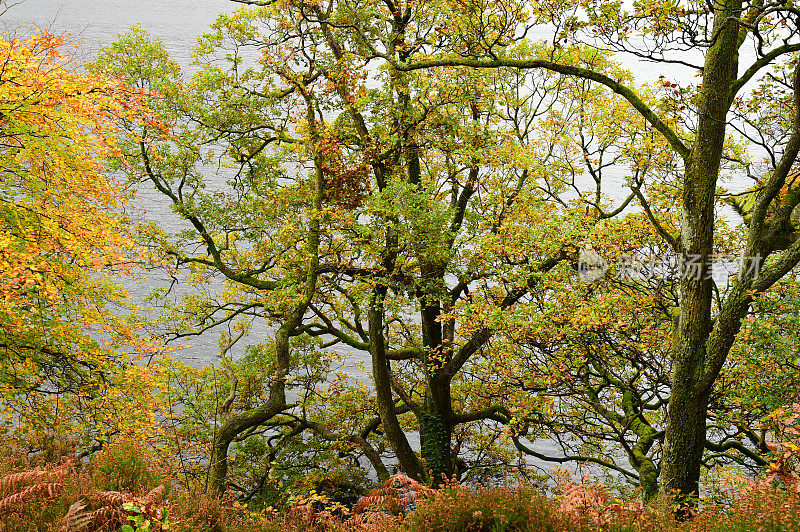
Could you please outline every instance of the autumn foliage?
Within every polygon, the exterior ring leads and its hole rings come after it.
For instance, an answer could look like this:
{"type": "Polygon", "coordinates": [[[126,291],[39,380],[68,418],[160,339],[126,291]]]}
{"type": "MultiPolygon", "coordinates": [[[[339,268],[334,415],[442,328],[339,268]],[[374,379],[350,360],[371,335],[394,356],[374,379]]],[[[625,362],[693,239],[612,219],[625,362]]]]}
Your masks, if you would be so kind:
{"type": "Polygon", "coordinates": [[[110,80],[84,73],[70,60],[64,38],[39,31],[26,39],[8,35],[0,39],[0,197],[0,392],[5,420],[21,428],[56,428],[61,431],[101,431],[106,422],[120,418],[118,412],[133,394],[122,389],[146,383],[147,375],[129,365],[121,350],[148,349],[131,324],[123,317],[126,294],[117,282],[136,254],[129,227],[121,209],[129,194],[123,186],[109,177],[103,168],[105,160],[117,153],[112,116],[126,116],[139,108],[131,92],[123,92],[110,80]]]}
{"type": "Polygon", "coordinates": [[[260,508],[255,504],[227,499],[222,501],[212,499],[200,493],[170,489],[163,485],[143,484],[133,491],[111,491],[98,481],[96,465],[93,460],[86,464],[66,461],[48,466],[17,470],[1,477],[0,530],[16,531],[49,530],[63,532],[118,530],[125,524],[157,532],[169,530],[182,532],[355,531],[429,531],[536,530],[585,532],[655,530],[683,532],[750,530],[795,530],[800,524],[797,492],[787,492],[763,480],[733,479],[727,498],[703,504],[688,522],[676,522],[669,508],[648,507],[637,501],[618,499],[607,486],[589,478],[575,479],[563,473],[558,484],[548,491],[536,486],[523,484],[500,484],[492,486],[467,486],[452,481],[438,489],[431,489],[403,475],[397,475],[363,498],[352,508],[343,508],[317,494],[310,493],[285,508],[260,508]]]}
{"type": "Polygon", "coordinates": [[[793,6],[752,2],[745,22],[734,0],[683,10],[676,2],[364,1],[239,0],[248,6],[222,16],[198,42],[192,74],[184,73],[160,42],[138,26],[101,50],[93,64],[75,64],[66,39],[45,32],[0,38],[0,433],[10,449],[0,460],[0,529],[123,530],[703,530],[799,528],[800,370],[795,337],[800,325],[798,156],[800,145],[800,32],[772,25],[771,15],[797,20],[793,6]],[[698,84],[640,83],[613,52],[695,69],[698,84]],[[146,313],[130,300],[121,283],[141,266],[164,273],[169,283],[153,288],[146,313]],[[167,356],[167,347],[199,338],[216,338],[218,363],[201,367],[167,356]],[[130,200],[141,189],[175,224],[130,217],[130,200]],[[755,63],[741,69],[739,50],[748,39],[757,46],[755,63]],[[693,66],[689,48],[706,62],[693,66]],[[740,264],[721,277],[715,268],[740,264]]]}

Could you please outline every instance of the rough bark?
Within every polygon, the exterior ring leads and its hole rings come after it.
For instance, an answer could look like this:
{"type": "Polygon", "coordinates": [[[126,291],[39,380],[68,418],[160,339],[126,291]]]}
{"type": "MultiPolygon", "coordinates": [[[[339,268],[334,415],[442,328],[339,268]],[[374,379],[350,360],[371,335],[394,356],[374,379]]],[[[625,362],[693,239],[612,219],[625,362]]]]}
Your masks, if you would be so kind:
{"type": "Polygon", "coordinates": [[[281,392],[276,389],[284,386],[277,384],[273,402],[273,393],[267,403],[257,408],[235,415],[223,422],[214,439],[211,452],[208,475],[208,486],[214,496],[221,496],[225,493],[228,471],[228,463],[227,456],[230,445],[236,437],[248,430],[262,424],[281,412],[286,408],[285,396],[281,399],[281,392]]]}
{"type": "Polygon", "coordinates": [[[710,388],[703,380],[707,341],[711,330],[712,278],[707,275],[713,250],[714,226],[714,195],[722,156],[731,86],[737,75],[739,26],[736,19],[741,15],[741,0],[718,4],[714,16],[714,29],[716,41],[707,53],[698,112],[699,119],[696,140],[689,156],[683,184],[681,236],[679,244],[683,265],[680,287],[680,315],[677,340],[673,348],[674,365],[661,470],[661,484],[663,492],[677,495],[680,501],[698,494],[701,460],[705,442],[706,417],[710,388]]]}
{"type": "Polygon", "coordinates": [[[410,476],[418,480],[426,480],[425,471],[410,445],[397,417],[391,385],[391,376],[390,361],[386,353],[385,339],[383,332],[383,299],[386,293],[386,288],[379,285],[376,289],[368,311],[368,320],[372,369],[379,414],[386,437],[397,457],[401,469],[410,476]]]}

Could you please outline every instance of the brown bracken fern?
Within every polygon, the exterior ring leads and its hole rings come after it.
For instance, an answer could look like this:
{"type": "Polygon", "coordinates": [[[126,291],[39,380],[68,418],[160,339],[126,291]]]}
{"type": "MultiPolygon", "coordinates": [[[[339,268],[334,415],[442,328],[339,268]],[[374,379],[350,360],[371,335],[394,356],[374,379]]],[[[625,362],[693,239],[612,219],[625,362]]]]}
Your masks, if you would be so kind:
{"type": "Polygon", "coordinates": [[[38,469],[9,474],[0,478],[0,516],[5,516],[14,513],[19,513],[23,508],[26,502],[35,498],[44,498],[48,500],[53,500],[59,496],[64,487],[64,481],[68,474],[74,471],[74,461],[66,460],[56,467],[49,469],[38,469]]]}
{"type": "Polygon", "coordinates": [[[344,524],[349,528],[373,527],[379,524],[387,524],[392,521],[396,521],[395,515],[403,513],[416,507],[416,499],[422,496],[428,496],[434,494],[434,490],[403,474],[396,474],[391,477],[378,488],[371,491],[356,504],[352,511],[352,517],[344,524]]]}
{"type": "Polygon", "coordinates": [[[98,491],[92,492],[71,505],[62,522],[61,532],[78,532],[108,528],[115,524],[124,524],[129,512],[123,507],[127,503],[135,505],[154,526],[153,531],[159,530],[158,524],[163,522],[165,504],[162,500],[167,490],[163,484],[149,491],[144,497],[139,498],[130,493],[125,493],[113,491],[98,491]]]}

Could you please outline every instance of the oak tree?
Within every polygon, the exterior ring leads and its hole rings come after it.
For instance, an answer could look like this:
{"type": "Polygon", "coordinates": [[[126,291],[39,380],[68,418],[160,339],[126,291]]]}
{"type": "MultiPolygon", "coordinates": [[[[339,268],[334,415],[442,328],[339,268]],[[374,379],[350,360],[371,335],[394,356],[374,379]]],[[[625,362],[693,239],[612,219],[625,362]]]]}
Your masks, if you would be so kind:
{"type": "MultiPolygon", "coordinates": [[[[355,2],[241,1],[251,7],[221,17],[197,49],[200,71],[189,82],[160,83],[174,67],[142,68],[164,54],[111,51],[104,68],[157,92],[151,101],[167,128],[132,127],[127,153],[135,174],[164,195],[187,224],[187,231],[170,237],[153,228],[151,241],[201,282],[214,276],[225,279],[225,289],[212,298],[191,297],[173,311],[194,334],[242,318],[263,318],[275,328],[275,378],[266,385],[271,399],[232,418],[233,435],[266,425],[290,435],[305,431],[358,446],[382,476],[386,470],[374,444],[384,437],[402,469],[417,479],[459,473],[461,429],[515,424],[503,394],[529,392],[526,387],[494,386],[500,362],[520,354],[501,340],[524,306],[556,300],[593,228],[636,207],[656,240],[653,250],[681,258],[681,274],[676,291],[677,326],[657,329],[670,337],[671,367],[654,381],[670,390],[659,466],[632,452],[632,460],[646,469],[650,489],[657,475],[664,490],[684,497],[697,493],[712,392],[751,305],[800,261],[793,214],[800,197],[793,178],[799,142],[795,53],[799,50],[795,8],[783,3],[727,1],[713,3],[641,2],[630,7],[604,2],[359,1],[355,2]],[[307,402],[291,403],[284,394],[291,350],[285,336],[319,337],[321,347],[344,346],[369,353],[375,419],[355,422],[337,434],[307,402]],[[753,178],[749,203],[737,204],[748,225],[741,245],[727,246],[727,229],[716,215],[729,177],[753,178]],[[617,66],[605,50],[683,68],[698,75],[697,84],[664,79],[649,89],[617,66]],[[713,258],[724,246],[761,266],[738,274],[726,291],[717,287],[711,272],[713,258]],[[627,190],[611,202],[606,196],[611,168],[623,174],[616,187],[627,190]],[[417,430],[421,438],[418,455],[408,437],[417,430]],[[674,216],[673,197],[679,191],[680,216],[674,216]],[[230,168],[224,177],[210,170],[210,165],[230,168]]],[[[651,430],[643,426],[638,448],[654,448],[651,430]]],[[[610,380],[609,366],[582,375],[610,380]]],[[[641,422],[641,410],[632,409],[623,423],[641,422]]],[[[620,325],[614,341],[634,330],[620,325]]]]}
{"type": "MultiPolygon", "coordinates": [[[[786,237],[795,231],[792,215],[800,197],[793,179],[800,139],[798,101],[800,97],[795,55],[799,49],[796,11],[792,3],[732,0],[713,2],[641,2],[629,8],[617,3],[588,1],[576,3],[558,2],[531,6],[530,17],[521,23],[510,18],[500,25],[479,2],[455,2],[461,9],[463,23],[451,25],[449,33],[456,48],[437,51],[423,46],[405,61],[391,61],[400,72],[460,65],[476,68],[515,68],[545,70],[596,81],[624,99],[664,138],[676,156],[681,177],[681,220],[676,233],[659,226],[657,211],[651,218],[667,246],[680,256],[687,267],[680,283],[678,336],[672,351],[674,362],[660,480],[663,489],[683,497],[697,493],[705,439],[709,397],[753,301],[796,266],[800,257],[800,246],[786,237]],[[754,200],[741,257],[765,261],[757,274],[739,275],[725,299],[715,306],[714,283],[710,270],[718,226],[716,219],[717,194],[726,169],[753,180],[754,200]],[[666,65],[680,65],[698,77],[697,84],[668,80],[676,92],[663,102],[679,105],[648,105],[629,83],[594,69],[577,67],[558,60],[558,51],[583,44],[603,48],[666,65]],[[554,56],[545,59],[509,57],[507,44],[511,37],[536,24],[553,29],[549,41],[554,56]],[[726,134],[736,131],[764,159],[732,169],[728,163],[737,159],[725,151],[726,134]],[[783,91],[781,117],[761,115],[759,91],[764,88],[783,91]],[[748,99],[750,83],[761,83],[748,99]]],[[[503,13],[516,13],[523,7],[515,2],[500,2],[494,9],[503,13]]]]}
{"type": "MultiPolygon", "coordinates": [[[[450,15],[435,8],[412,23],[378,3],[370,7],[385,27],[374,26],[365,44],[351,38],[346,21],[355,19],[347,4],[328,12],[315,5],[284,3],[221,17],[198,47],[199,71],[191,80],[182,81],[160,47],[137,29],[106,49],[96,66],[138,87],[151,89],[151,107],[161,114],[162,128],[131,124],[125,150],[132,177],[162,193],[187,225],[187,231],[170,236],[155,226],[149,235],[152,245],[185,269],[201,290],[209,279],[224,279],[216,295],[191,295],[167,313],[181,323],[174,337],[193,335],[240,320],[261,320],[292,337],[318,338],[322,349],[337,347],[368,353],[375,396],[347,395],[366,402],[351,405],[347,425],[331,420],[330,410],[338,412],[336,387],[354,384],[346,377],[309,391],[289,344],[274,344],[273,379],[264,382],[264,402],[233,413],[244,405],[236,378],[229,379],[228,419],[220,429],[212,464],[222,463],[229,443],[268,428],[294,436],[307,431],[332,442],[346,441],[366,457],[379,476],[389,476],[381,450],[386,443],[403,471],[438,483],[445,476],[483,470],[485,452],[508,456],[509,443],[498,440],[497,424],[510,421],[502,395],[479,392],[492,375],[490,339],[550,272],[569,270],[588,227],[619,212],[635,198],[633,193],[609,208],[600,172],[586,184],[579,175],[592,164],[568,138],[568,121],[589,114],[600,117],[606,103],[589,84],[504,70],[483,77],[464,69],[404,74],[373,62],[371,46],[392,46],[397,57],[406,56],[405,34],[433,33],[450,15]],[[409,439],[416,432],[420,438],[419,455],[409,439]]],[[[583,120],[586,137],[601,136],[605,145],[630,145],[633,137],[622,132],[630,115],[621,107],[597,125],[583,120]]],[[[614,71],[604,53],[571,51],[567,60],[614,71]]],[[[224,469],[212,474],[217,491],[224,489],[224,469]]]]}

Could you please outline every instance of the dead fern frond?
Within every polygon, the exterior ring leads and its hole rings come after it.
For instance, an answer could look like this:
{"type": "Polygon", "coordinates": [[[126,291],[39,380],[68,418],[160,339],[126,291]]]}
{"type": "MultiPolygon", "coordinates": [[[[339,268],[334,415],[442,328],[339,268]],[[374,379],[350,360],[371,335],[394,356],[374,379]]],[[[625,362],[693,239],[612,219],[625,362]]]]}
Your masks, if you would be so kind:
{"type": "Polygon", "coordinates": [[[6,513],[19,510],[24,502],[36,496],[43,496],[48,499],[52,499],[58,496],[63,489],[63,483],[39,483],[27,487],[0,500],[0,515],[6,513]]]}
{"type": "Polygon", "coordinates": [[[89,504],[84,500],[79,500],[70,507],[62,522],[61,532],[77,532],[101,529],[115,520],[121,520],[123,513],[121,508],[116,508],[109,506],[104,506],[94,510],[85,511],[89,504]]]}
{"type": "Polygon", "coordinates": [[[154,488],[143,497],[142,502],[148,505],[155,504],[161,501],[166,493],[166,486],[162,484],[154,488]]]}
{"type": "Polygon", "coordinates": [[[60,528],[61,532],[66,532],[69,530],[78,530],[86,526],[86,523],[81,521],[85,514],[81,512],[88,506],[84,499],[79,499],[69,507],[67,512],[63,519],[62,527],[60,528]]]}
{"type": "MultiPolygon", "coordinates": [[[[166,493],[166,488],[163,484],[149,491],[143,498],[137,498],[133,494],[114,491],[97,491],[89,493],[84,499],[73,504],[62,521],[61,532],[81,532],[101,529],[115,522],[119,525],[125,522],[126,516],[130,514],[123,506],[127,503],[134,504],[154,525],[159,526],[164,515],[164,508],[163,498],[166,493]]],[[[153,530],[162,530],[154,527],[153,530]]]]}
{"type": "Polygon", "coordinates": [[[376,512],[383,513],[384,509],[394,514],[400,511],[415,507],[416,499],[421,496],[426,496],[436,493],[432,489],[403,474],[396,474],[391,477],[378,488],[371,491],[357,503],[352,512],[354,516],[368,512],[372,513],[376,512]]]}
{"type": "Polygon", "coordinates": [[[132,494],[113,491],[94,491],[88,495],[89,500],[97,505],[121,506],[125,503],[134,501],[134,498],[132,494]]]}
{"type": "Polygon", "coordinates": [[[50,478],[50,471],[42,470],[31,470],[10,474],[0,478],[0,493],[5,494],[14,492],[21,485],[27,484],[50,478]]]}
{"type": "Polygon", "coordinates": [[[398,496],[388,493],[380,494],[382,488],[371,491],[356,504],[352,511],[354,516],[364,513],[368,511],[373,512],[376,510],[388,509],[391,513],[396,513],[402,508],[403,502],[398,496]]]}
{"type": "Polygon", "coordinates": [[[397,525],[401,522],[399,517],[380,511],[382,512],[363,512],[358,514],[354,514],[348,519],[342,523],[342,528],[347,531],[374,530],[383,530],[388,529],[393,525],[397,525]]]}
{"type": "Polygon", "coordinates": [[[19,472],[6,475],[0,478],[0,495],[6,497],[15,493],[23,486],[34,483],[63,483],[68,474],[74,470],[74,462],[70,459],[63,462],[52,469],[38,469],[19,472]]]}
{"type": "Polygon", "coordinates": [[[122,508],[123,503],[134,501],[133,495],[114,491],[93,491],[72,505],[62,520],[60,532],[78,532],[102,529],[115,520],[122,522],[125,513],[122,508]]]}
{"type": "Polygon", "coordinates": [[[419,494],[430,495],[436,492],[434,490],[415,480],[401,473],[392,476],[382,484],[382,487],[393,487],[397,489],[406,489],[415,491],[419,494]]]}

